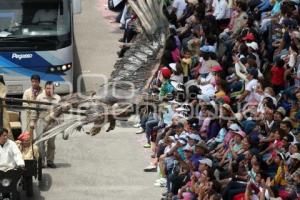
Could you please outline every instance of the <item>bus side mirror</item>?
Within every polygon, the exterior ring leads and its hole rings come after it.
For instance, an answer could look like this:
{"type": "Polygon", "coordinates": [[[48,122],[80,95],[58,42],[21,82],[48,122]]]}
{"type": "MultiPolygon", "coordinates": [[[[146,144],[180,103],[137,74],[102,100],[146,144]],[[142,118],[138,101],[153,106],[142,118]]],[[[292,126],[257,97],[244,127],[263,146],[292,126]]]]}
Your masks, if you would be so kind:
{"type": "Polygon", "coordinates": [[[81,0],[72,0],[73,8],[73,14],[80,14],[81,12],[81,0]]]}

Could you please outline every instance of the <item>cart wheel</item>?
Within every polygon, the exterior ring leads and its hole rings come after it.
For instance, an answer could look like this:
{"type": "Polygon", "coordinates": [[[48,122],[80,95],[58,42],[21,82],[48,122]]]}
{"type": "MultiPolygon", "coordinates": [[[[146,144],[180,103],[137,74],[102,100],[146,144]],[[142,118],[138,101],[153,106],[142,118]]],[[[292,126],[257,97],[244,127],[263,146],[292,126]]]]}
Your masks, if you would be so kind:
{"type": "Polygon", "coordinates": [[[38,176],[38,181],[42,181],[42,160],[40,157],[38,160],[37,174],[38,176]]]}
{"type": "Polygon", "coordinates": [[[25,188],[27,197],[32,197],[33,195],[33,183],[31,175],[30,177],[25,177],[24,184],[25,184],[25,188]]]}

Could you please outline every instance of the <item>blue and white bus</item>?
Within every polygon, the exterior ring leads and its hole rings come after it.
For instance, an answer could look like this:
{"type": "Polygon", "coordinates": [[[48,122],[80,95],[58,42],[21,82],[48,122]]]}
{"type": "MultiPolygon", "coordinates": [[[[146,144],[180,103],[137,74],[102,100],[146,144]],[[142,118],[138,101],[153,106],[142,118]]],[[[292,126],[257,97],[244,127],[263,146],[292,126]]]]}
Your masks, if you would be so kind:
{"type": "Polygon", "coordinates": [[[68,93],[72,91],[73,75],[73,13],[78,12],[80,5],[74,5],[80,3],[80,0],[0,0],[0,74],[3,74],[8,90],[8,95],[19,95],[23,93],[25,89],[30,88],[30,75],[35,74],[40,75],[42,82],[49,81],[54,81],[56,84],[56,92],[61,93],[68,93]]]}

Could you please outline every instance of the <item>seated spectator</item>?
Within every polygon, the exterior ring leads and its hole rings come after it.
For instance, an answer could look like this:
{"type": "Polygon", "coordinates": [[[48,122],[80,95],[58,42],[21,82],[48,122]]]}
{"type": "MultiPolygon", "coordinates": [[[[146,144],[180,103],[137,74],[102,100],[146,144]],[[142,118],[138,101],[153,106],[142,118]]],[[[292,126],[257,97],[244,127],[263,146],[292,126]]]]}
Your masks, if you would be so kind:
{"type": "Polygon", "coordinates": [[[179,1],[173,1],[171,15],[167,17],[173,26],[161,59],[161,66],[156,79],[151,86],[152,92],[160,93],[160,101],[168,104],[168,113],[163,113],[162,120],[167,126],[159,126],[156,144],[156,156],[160,171],[160,178],[156,185],[167,188],[163,199],[247,199],[269,199],[273,198],[296,199],[300,197],[299,186],[299,145],[300,115],[298,111],[300,107],[300,61],[299,52],[300,46],[299,19],[299,2],[290,0],[280,1],[234,1],[218,0],[214,1],[188,0],[181,18],[177,18],[179,1]],[[172,114],[182,120],[183,128],[170,128],[175,120],[172,114]],[[163,79],[162,68],[166,73],[163,79]]]}
{"type": "Polygon", "coordinates": [[[183,83],[183,70],[180,63],[172,63],[169,65],[172,71],[172,74],[170,78],[171,81],[176,81],[178,83],[183,83]]]}
{"type": "Polygon", "coordinates": [[[282,59],[278,59],[276,62],[276,63],[272,68],[271,70],[272,74],[271,82],[274,90],[275,94],[278,94],[283,89],[285,85],[284,76],[285,72],[284,65],[285,64],[283,60],[282,59]]]}
{"type": "Polygon", "coordinates": [[[23,159],[26,160],[31,160],[35,159],[37,160],[39,156],[39,150],[37,146],[32,144],[31,132],[23,132],[18,138],[18,139],[16,142],[22,154],[23,159]]]}
{"type": "Polygon", "coordinates": [[[168,97],[166,96],[173,93],[174,88],[170,82],[171,74],[172,74],[171,70],[166,67],[165,67],[161,69],[161,71],[163,79],[159,94],[159,97],[161,100],[168,97]]]}
{"type": "Polygon", "coordinates": [[[172,14],[175,15],[177,20],[179,20],[182,16],[184,12],[185,8],[186,10],[187,5],[185,1],[186,0],[174,0],[172,6],[172,7],[171,16],[172,14]]]}
{"type": "Polygon", "coordinates": [[[7,171],[11,169],[14,169],[18,167],[24,167],[25,165],[22,155],[20,151],[15,142],[9,139],[8,138],[8,132],[6,129],[2,128],[0,128],[0,170],[3,171],[7,171]]]}
{"type": "Polygon", "coordinates": [[[251,68],[247,69],[247,81],[248,81],[246,85],[245,86],[245,90],[244,92],[238,99],[239,102],[246,102],[255,101],[254,92],[257,86],[258,82],[257,80],[258,72],[255,68],[251,68]]]}

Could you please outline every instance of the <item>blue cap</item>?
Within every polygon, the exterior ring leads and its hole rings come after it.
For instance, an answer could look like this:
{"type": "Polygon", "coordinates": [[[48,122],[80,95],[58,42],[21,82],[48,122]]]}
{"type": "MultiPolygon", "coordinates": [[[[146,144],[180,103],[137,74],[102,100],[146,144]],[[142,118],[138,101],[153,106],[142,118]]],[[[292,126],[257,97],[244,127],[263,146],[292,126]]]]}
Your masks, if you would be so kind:
{"type": "Polygon", "coordinates": [[[215,53],[216,51],[215,47],[210,45],[205,45],[201,47],[200,50],[201,52],[210,53],[215,53]]]}
{"type": "Polygon", "coordinates": [[[247,120],[240,123],[242,124],[244,131],[248,134],[249,134],[253,131],[256,126],[256,122],[252,120],[247,120]]]}
{"type": "Polygon", "coordinates": [[[282,21],[282,25],[289,28],[296,28],[297,26],[297,22],[293,20],[289,19],[285,19],[282,21]]]}
{"type": "Polygon", "coordinates": [[[247,69],[248,74],[252,75],[254,78],[257,78],[258,74],[258,70],[256,68],[252,67],[251,67],[247,69]]]}

